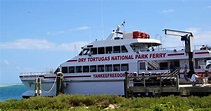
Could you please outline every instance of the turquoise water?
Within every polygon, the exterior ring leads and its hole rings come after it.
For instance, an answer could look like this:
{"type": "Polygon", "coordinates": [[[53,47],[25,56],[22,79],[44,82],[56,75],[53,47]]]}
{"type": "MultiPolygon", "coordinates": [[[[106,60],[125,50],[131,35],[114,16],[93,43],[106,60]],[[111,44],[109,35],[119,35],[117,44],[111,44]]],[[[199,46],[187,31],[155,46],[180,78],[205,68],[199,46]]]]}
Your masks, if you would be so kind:
{"type": "Polygon", "coordinates": [[[22,94],[26,91],[26,87],[22,84],[0,84],[0,101],[2,101],[12,99],[20,99],[22,98],[22,94]]]}

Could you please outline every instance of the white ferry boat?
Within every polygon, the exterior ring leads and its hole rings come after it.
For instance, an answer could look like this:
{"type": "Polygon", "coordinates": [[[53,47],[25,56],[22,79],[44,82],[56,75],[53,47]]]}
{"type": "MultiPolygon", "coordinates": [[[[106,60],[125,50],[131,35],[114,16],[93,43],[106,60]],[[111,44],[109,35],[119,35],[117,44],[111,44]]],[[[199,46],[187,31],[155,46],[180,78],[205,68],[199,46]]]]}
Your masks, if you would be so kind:
{"type": "MultiPolygon", "coordinates": [[[[140,31],[126,32],[121,32],[119,27],[117,27],[117,30],[113,30],[109,36],[104,40],[97,40],[86,45],[82,47],[82,51],[75,57],[61,64],[57,70],[43,73],[23,73],[19,76],[21,80],[27,88],[27,91],[23,93],[22,97],[29,97],[35,95],[35,79],[40,77],[41,81],[41,88],[40,90],[41,96],[56,96],[56,74],[60,68],[63,75],[63,92],[66,94],[85,94],[83,95],[101,94],[124,95],[124,86],[125,72],[128,72],[131,77],[134,72],[138,75],[142,73],[148,73],[152,74],[163,73],[167,73],[171,70],[180,69],[180,80],[184,79],[184,73],[185,68],[189,68],[189,62],[188,55],[183,48],[162,48],[161,45],[162,45],[160,40],[150,38],[149,34],[140,31]]],[[[198,47],[194,47],[193,54],[194,64],[194,68],[196,73],[204,73],[205,70],[211,72],[211,47],[207,47],[200,48],[198,47]]]]}

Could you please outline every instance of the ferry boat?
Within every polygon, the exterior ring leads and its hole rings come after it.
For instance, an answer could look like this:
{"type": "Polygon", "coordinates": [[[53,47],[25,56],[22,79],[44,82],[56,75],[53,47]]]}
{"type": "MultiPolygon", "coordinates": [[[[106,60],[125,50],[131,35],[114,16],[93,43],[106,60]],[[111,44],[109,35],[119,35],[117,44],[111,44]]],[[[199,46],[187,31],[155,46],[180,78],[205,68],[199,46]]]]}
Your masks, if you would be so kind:
{"type": "MultiPolygon", "coordinates": [[[[41,96],[55,96],[57,88],[56,80],[59,69],[63,75],[63,92],[66,94],[82,94],[84,95],[101,94],[124,95],[124,87],[125,71],[132,77],[135,72],[138,76],[142,73],[151,73],[149,74],[166,73],[171,72],[171,70],[179,69],[180,73],[180,79],[185,81],[184,78],[184,72],[186,67],[189,71],[189,61],[188,56],[183,48],[163,48],[160,40],[152,39],[149,34],[140,31],[126,32],[122,32],[119,25],[116,30],[113,30],[109,36],[104,40],[96,40],[82,47],[81,52],[76,56],[71,59],[64,62],[54,71],[45,72],[41,73],[21,73],[19,77],[23,83],[27,87],[27,91],[23,93],[22,97],[27,97],[34,96],[36,92],[35,89],[35,82],[36,78],[41,78],[41,85],[40,92],[41,96]]],[[[203,48],[195,47],[193,51],[194,67],[196,73],[204,73],[205,69],[210,75],[211,69],[211,47],[205,46],[203,48]]]]}

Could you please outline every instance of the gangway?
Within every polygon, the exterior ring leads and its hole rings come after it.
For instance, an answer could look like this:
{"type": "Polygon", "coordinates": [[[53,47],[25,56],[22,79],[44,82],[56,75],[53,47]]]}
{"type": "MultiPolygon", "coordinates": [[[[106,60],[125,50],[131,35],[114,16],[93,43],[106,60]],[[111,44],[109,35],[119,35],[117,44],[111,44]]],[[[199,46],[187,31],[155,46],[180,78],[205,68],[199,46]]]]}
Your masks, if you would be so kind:
{"type": "Polygon", "coordinates": [[[125,89],[125,97],[133,97],[152,96],[156,96],[175,95],[188,96],[193,95],[197,95],[204,96],[210,94],[211,94],[211,85],[209,84],[206,85],[198,84],[196,86],[192,86],[192,84],[184,85],[180,85],[179,80],[179,69],[177,69],[172,72],[160,73],[154,74],[146,73],[138,74],[134,74],[134,76],[132,78],[130,75],[129,77],[127,72],[125,72],[125,79],[124,83],[125,89]]]}

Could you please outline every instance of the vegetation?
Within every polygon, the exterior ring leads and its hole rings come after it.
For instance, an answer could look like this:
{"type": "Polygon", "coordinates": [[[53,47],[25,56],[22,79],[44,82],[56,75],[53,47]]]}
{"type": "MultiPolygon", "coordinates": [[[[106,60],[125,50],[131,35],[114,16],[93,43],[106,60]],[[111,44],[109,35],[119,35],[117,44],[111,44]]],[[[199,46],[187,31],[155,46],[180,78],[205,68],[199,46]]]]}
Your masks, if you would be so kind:
{"type": "Polygon", "coordinates": [[[17,100],[13,99],[0,102],[0,111],[3,110],[20,110],[18,111],[28,110],[33,111],[38,110],[42,111],[51,110],[60,110],[64,111],[68,110],[81,111],[99,111],[103,110],[116,111],[186,111],[190,110],[199,111],[210,111],[211,109],[211,96],[201,97],[192,96],[187,98],[182,97],[178,96],[159,97],[152,98],[148,97],[138,98],[131,98],[129,99],[122,97],[111,95],[92,95],[88,96],[80,95],[60,95],[56,97],[32,97],[28,99],[17,100]]]}

